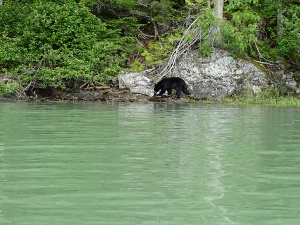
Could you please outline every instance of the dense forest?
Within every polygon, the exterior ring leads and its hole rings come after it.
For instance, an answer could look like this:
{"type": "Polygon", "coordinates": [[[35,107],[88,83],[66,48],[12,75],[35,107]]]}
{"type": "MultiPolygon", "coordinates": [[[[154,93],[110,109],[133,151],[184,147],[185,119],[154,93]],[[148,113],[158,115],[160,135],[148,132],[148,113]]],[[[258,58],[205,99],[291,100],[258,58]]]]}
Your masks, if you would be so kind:
{"type": "Polygon", "coordinates": [[[205,56],[209,56],[215,48],[225,49],[235,56],[267,64],[280,64],[287,70],[294,71],[294,76],[300,77],[300,5],[299,0],[161,0],[57,0],[50,1],[43,0],[0,0],[0,93],[17,92],[26,92],[36,88],[74,88],[83,87],[88,84],[95,85],[116,80],[118,73],[122,70],[142,71],[162,68],[172,53],[176,57],[190,48],[196,49],[205,56]]]}

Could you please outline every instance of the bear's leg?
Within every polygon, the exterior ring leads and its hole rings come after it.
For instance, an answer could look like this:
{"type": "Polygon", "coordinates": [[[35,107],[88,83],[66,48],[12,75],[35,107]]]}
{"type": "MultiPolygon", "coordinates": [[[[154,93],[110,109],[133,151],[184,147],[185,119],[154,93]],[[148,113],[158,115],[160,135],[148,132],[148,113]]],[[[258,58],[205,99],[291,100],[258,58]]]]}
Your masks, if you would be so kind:
{"type": "Polygon", "coordinates": [[[182,88],[182,92],[187,95],[190,95],[190,92],[188,90],[186,85],[185,84],[182,88]]]}
{"type": "Polygon", "coordinates": [[[181,93],[181,89],[183,89],[179,86],[180,87],[177,86],[176,90],[176,94],[177,98],[180,98],[181,93]]]}
{"type": "Polygon", "coordinates": [[[163,87],[163,89],[162,87],[158,95],[161,96],[166,92],[166,88],[163,87]]]}
{"type": "Polygon", "coordinates": [[[170,88],[167,89],[168,95],[169,96],[171,96],[172,92],[172,89],[170,88]]]}

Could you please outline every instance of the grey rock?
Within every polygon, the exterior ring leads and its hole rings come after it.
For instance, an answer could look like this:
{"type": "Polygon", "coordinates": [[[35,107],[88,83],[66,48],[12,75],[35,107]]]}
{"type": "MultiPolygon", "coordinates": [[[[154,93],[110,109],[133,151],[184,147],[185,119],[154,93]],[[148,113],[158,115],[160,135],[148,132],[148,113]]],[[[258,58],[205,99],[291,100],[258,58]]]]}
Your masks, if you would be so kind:
{"type": "MultiPolygon", "coordinates": [[[[261,92],[266,88],[270,86],[277,86],[273,84],[279,83],[278,79],[286,85],[286,89],[290,90],[295,93],[300,92],[299,87],[293,78],[293,74],[284,74],[284,71],[279,71],[275,80],[264,72],[251,63],[241,59],[235,59],[227,52],[223,50],[215,50],[210,57],[204,57],[200,55],[198,51],[189,51],[184,54],[178,59],[176,64],[171,73],[166,76],[171,77],[180,77],[184,79],[188,85],[191,92],[196,99],[212,99],[217,100],[223,97],[229,97],[235,94],[242,94],[255,95],[261,92]]],[[[154,85],[147,76],[136,72],[132,72],[130,73],[121,73],[119,76],[119,88],[129,88],[132,93],[153,96],[153,87],[154,85]]]]}
{"type": "Polygon", "coordinates": [[[236,59],[230,56],[228,52],[220,50],[216,50],[210,57],[203,57],[196,51],[186,53],[182,56],[174,70],[172,76],[176,76],[181,77],[186,80],[187,83],[191,85],[194,96],[198,98],[211,99],[218,99],[225,96],[230,96],[235,93],[239,94],[248,91],[257,93],[266,86],[268,82],[266,74],[261,71],[250,63],[240,59],[236,59]]]}
{"type": "Polygon", "coordinates": [[[151,81],[151,79],[144,75],[137,72],[132,72],[126,73],[122,72],[118,77],[119,83],[119,88],[123,89],[125,88],[129,88],[131,92],[132,93],[137,94],[141,94],[149,96],[152,96],[153,94],[153,85],[151,81]]]}

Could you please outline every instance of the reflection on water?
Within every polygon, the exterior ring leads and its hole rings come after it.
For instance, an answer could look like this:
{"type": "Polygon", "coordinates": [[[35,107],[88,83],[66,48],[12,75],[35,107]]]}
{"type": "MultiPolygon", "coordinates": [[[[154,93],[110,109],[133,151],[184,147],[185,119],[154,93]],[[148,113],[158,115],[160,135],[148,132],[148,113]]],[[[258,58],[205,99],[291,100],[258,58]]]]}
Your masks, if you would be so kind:
{"type": "Polygon", "coordinates": [[[110,104],[88,103],[66,104],[0,103],[0,224],[73,224],[103,224],[107,225],[128,224],[284,224],[299,224],[300,177],[298,168],[300,159],[300,108],[276,107],[237,107],[217,105],[171,104],[110,104]]]}

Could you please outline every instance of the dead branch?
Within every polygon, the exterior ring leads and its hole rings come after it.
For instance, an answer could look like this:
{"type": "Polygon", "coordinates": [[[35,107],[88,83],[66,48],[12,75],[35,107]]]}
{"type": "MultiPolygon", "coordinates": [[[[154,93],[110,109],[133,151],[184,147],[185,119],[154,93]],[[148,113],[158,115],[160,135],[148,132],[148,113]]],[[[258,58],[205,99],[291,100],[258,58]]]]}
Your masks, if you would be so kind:
{"type": "Polygon", "coordinates": [[[260,59],[262,59],[266,61],[267,62],[262,63],[264,62],[261,62],[259,63],[272,65],[276,64],[276,62],[271,61],[264,58],[261,53],[257,44],[256,40],[254,40],[254,43],[260,59]]]}
{"type": "Polygon", "coordinates": [[[202,36],[203,36],[201,27],[196,25],[196,22],[199,20],[196,18],[188,27],[184,32],[182,36],[178,42],[175,48],[172,52],[167,64],[164,68],[160,73],[159,80],[168,74],[175,68],[176,64],[176,60],[193,45],[199,40],[201,40],[202,36]],[[187,36],[191,36],[192,37],[192,41],[188,40],[187,36]]]}
{"type": "Polygon", "coordinates": [[[142,34],[140,35],[144,38],[142,39],[152,38],[156,38],[156,36],[154,35],[150,35],[145,33],[139,29],[137,30],[142,34]]]}
{"type": "Polygon", "coordinates": [[[27,92],[30,88],[34,88],[36,83],[37,75],[41,68],[45,63],[45,55],[43,55],[43,56],[39,62],[32,68],[27,70],[23,73],[20,75],[25,75],[25,74],[29,75],[33,75],[34,76],[32,80],[30,82],[23,90],[19,92],[19,97],[20,99],[21,95],[26,96],[26,90],[27,92]]]}

